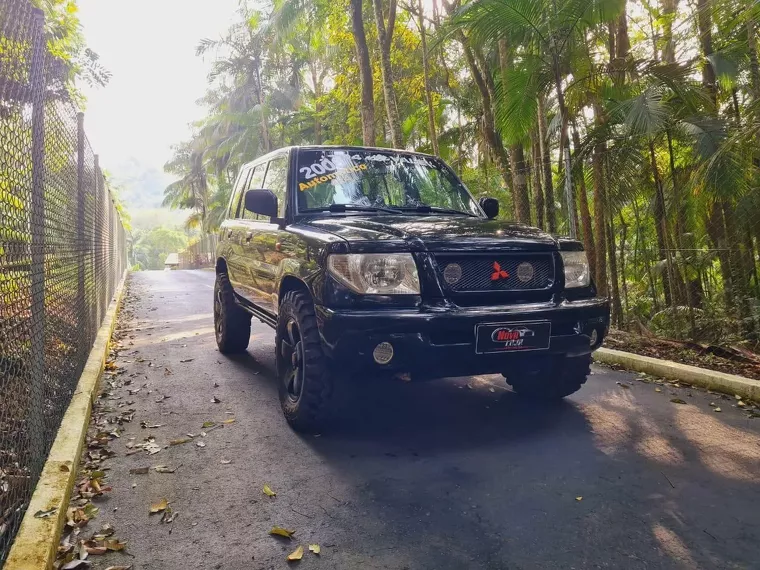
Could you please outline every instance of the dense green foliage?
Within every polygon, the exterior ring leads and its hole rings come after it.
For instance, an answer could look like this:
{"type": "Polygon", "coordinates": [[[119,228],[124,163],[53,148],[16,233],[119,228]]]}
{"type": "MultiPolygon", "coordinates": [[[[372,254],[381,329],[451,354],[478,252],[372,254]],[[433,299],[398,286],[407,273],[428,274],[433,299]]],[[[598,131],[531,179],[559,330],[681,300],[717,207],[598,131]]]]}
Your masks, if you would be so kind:
{"type": "Polygon", "coordinates": [[[148,230],[135,230],[133,235],[132,260],[135,270],[148,270],[163,269],[166,258],[169,253],[175,253],[184,249],[188,244],[188,238],[184,231],[162,227],[158,227],[148,230]]]}
{"type": "Polygon", "coordinates": [[[559,234],[575,234],[584,241],[600,293],[612,297],[614,321],[621,326],[646,327],[666,335],[714,340],[758,338],[760,210],[758,131],[760,127],[760,69],[757,51],[758,5],[750,0],[696,0],[690,3],[668,0],[460,0],[276,0],[272,7],[256,10],[242,1],[237,23],[219,40],[202,40],[197,53],[215,58],[206,98],[207,117],[197,124],[193,139],[179,145],[166,168],[180,179],[166,190],[166,204],[194,209],[193,224],[208,232],[218,226],[238,166],[274,148],[301,143],[396,146],[439,154],[455,168],[476,196],[491,195],[500,198],[503,216],[559,234]]]}

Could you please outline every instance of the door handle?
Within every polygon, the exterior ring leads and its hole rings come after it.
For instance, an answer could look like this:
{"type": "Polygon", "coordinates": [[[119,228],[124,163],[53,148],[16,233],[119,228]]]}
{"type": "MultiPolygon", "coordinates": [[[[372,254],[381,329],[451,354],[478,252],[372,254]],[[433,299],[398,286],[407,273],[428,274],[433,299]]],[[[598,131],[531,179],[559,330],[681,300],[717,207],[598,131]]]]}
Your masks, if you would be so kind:
{"type": "Polygon", "coordinates": [[[253,236],[253,232],[247,232],[246,235],[245,241],[248,242],[250,242],[253,236]]]}

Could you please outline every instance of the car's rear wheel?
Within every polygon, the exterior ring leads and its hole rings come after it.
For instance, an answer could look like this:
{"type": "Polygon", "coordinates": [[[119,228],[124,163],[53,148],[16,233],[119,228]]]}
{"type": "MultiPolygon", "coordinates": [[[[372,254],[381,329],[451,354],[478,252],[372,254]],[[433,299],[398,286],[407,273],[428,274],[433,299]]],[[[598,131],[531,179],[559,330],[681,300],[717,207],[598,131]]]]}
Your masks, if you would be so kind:
{"type": "Polygon", "coordinates": [[[251,315],[238,306],[235,302],[233,289],[226,274],[217,274],[214,290],[214,305],[213,309],[214,315],[215,337],[219,351],[225,354],[231,354],[244,352],[249,344],[251,323],[251,315]]]}
{"type": "Polygon", "coordinates": [[[590,372],[591,354],[582,356],[574,357],[558,356],[526,363],[503,375],[508,383],[517,394],[532,398],[548,400],[558,400],[577,392],[586,381],[590,372]]]}
{"type": "Polygon", "coordinates": [[[283,412],[288,423],[296,430],[312,432],[321,429],[327,421],[332,411],[333,383],[329,373],[328,360],[323,352],[313,304],[309,295],[302,291],[292,291],[285,294],[280,304],[276,338],[277,373],[279,382],[279,395],[283,412]]]}

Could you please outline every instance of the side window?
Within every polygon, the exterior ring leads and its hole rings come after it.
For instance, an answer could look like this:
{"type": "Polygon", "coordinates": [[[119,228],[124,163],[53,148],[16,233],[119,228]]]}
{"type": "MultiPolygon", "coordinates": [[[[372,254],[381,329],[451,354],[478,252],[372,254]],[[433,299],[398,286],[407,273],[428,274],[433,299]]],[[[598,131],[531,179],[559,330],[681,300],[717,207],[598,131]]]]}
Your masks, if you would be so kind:
{"type": "MultiPolygon", "coordinates": [[[[253,174],[249,179],[248,185],[244,186],[245,190],[254,189],[261,189],[263,183],[266,170],[266,163],[257,165],[253,170],[253,174]]],[[[241,218],[248,220],[256,220],[263,219],[259,215],[247,210],[246,211],[243,206],[242,214],[241,218]]]]}
{"type": "Polygon", "coordinates": [[[235,184],[230,204],[230,208],[228,216],[230,218],[236,218],[240,217],[240,212],[243,190],[246,186],[247,179],[249,178],[251,170],[249,169],[244,169],[240,174],[235,184]]]}
{"type": "Polygon", "coordinates": [[[276,158],[269,162],[269,166],[264,183],[264,188],[271,190],[277,196],[279,207],[278,215],[283,218],[287,201],[287,172],[288,158],[284,156],[276,158]]]}

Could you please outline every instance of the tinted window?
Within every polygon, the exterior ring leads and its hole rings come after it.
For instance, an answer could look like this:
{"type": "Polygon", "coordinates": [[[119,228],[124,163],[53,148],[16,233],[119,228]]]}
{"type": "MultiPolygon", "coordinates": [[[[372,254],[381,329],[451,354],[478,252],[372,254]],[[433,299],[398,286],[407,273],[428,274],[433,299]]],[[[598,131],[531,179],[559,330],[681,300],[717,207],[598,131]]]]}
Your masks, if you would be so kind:
{"type": "Polygon", "coordinates": [[[303,150],[299,152],[297,168],[298,203],[300,209],[321,209],[334,204],[348,204],[371,207],[390,207],[410,211],[426,206],[477,215],[480,209],[463,185],[443,162],[433,157],[411,154],[369,150],[330,150],[303,150]]]}
{"type": "MultiPolygon", "coordinates": [[[[259,189],[263,188],[264,177],[266,170],[266,163],[256,165],[253,170],[253,174],[245,188],[246,190],[253,189],[259,189]]],[[[257,220],[264,219],[263,217],[248,210],[244,210],[243,219],[252,220],[257,220]]]]}
{"type": "Polygon", "coordinates": [[[241,206],[243,191],[246,181],[250,175],[251,169],[244,169],[240,174],[235,186],[230,204],[230,209],[228,217],[233,218],[238,218],[241,214],[241,206]]]}
{"type": "Polygon", "coordinates": [[[264,188],[271,190],[277,196],[278,200],[279,210],[278,215],[283,218],[287,200],[287,167],[288,161],[287,157],[280,157],[270,161],[264,183],[264,188]]]}

